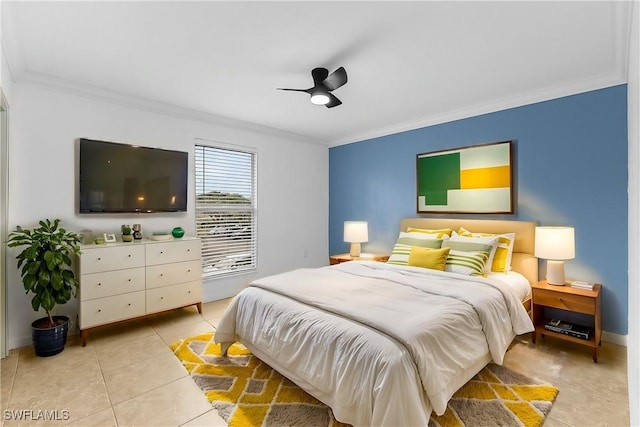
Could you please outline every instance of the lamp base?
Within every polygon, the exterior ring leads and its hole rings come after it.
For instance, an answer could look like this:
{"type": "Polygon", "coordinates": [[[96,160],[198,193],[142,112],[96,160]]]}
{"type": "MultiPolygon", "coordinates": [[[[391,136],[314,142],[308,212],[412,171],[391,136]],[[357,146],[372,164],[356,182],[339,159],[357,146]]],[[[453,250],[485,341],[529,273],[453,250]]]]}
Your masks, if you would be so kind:
{"type": "Polygon", "coordinates": [[[550,285],[561,286],[565,286],[564,261],[551,260],[547,260],[547,283],[550,285]]]}
{"type": "Polygon", "coordinates": [[[350,248],[350,256],[356,258],[360,256],[361,250],[361,243],[352,242],[350,248]]]}

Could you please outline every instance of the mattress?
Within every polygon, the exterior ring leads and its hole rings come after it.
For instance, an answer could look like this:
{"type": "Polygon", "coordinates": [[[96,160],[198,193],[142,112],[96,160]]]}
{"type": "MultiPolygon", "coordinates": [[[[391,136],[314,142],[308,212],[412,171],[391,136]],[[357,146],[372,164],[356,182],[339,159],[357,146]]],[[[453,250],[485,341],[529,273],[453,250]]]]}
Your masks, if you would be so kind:
{"type": "Polygon", "coordinates": [[[338,420],[355,425],[427,425],[432,410],[441,415],[451,395],[491,360],[501,364],[505,352],[515,335],[531,331],[533,326],[512,286],[494,278],[479,278],[430,270],[361,261],[314,269],[302,269],[258,280],[238,294],[232,301],[217,328],[215,338],[225,348],[238,339],[258,357],[330,407],[338,420]]]}

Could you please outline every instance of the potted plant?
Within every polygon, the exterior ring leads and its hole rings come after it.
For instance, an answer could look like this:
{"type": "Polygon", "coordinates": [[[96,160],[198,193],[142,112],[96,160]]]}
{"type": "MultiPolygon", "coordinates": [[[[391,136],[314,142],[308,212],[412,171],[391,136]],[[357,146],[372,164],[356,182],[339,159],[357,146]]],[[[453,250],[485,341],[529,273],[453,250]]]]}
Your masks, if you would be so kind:
{"type": "Polygon", "coordinates": [[[129,242],[133,241],[132,229],[129,225],[123,224],[121,227],[122,238],[123,242],[129,242]]]}
{"type": "Polygon", "coordinates": [[[19,227],[9,235],[8,246],[15,247],[26,246],[17,257],[17,266],[21,271],[22,281],[27,294],[31,292],[34,296],[31,301],[32,309],[37,312],[41,308],[45,311],[47,316],[36,320],[32,324],[32,339],[37,356],[50,356],[60,353],[65,347],[69,323],[69,318],[65,316],[54,316],[50,313],[56,305],[65,303],[75,296],[79,285],[78,280],[71,269],[72,257],[80,254],[80,236],[59,226],[60,220],[56,219],[52,222],[48,219],[39,222],[39,227],[30,230],[19,227]]]}

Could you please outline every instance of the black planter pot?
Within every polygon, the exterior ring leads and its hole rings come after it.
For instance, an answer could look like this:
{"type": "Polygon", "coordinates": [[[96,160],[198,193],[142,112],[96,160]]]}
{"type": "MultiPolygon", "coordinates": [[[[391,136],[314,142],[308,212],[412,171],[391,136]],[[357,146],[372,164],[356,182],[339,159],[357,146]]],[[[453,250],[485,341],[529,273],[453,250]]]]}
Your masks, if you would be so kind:
{"type": "Polygon", "coordinates": [[[58,323],[57,320],[62,320],[62,323],[53,327],[44,327],[36,326],[42,319],[32,322],[32,342],[37,356],[46,357],[55,355],[63,351],[66,342],[69,323],[69,318],[66,316],[53,316],[54,322],[58,323]]]}

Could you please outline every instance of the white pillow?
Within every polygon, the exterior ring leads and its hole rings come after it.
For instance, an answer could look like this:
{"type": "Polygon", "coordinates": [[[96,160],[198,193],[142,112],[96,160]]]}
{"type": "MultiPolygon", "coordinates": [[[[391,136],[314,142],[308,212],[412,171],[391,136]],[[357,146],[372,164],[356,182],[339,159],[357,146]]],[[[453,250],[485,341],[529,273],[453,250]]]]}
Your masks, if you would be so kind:
{"type": "Polygon", "coordinates": [[[498,236],[476,237],[467,237],[459,235],[456,231],[452,231],[451,241],[459,241],[479,243],[490,245],[492,248],[487,261],[484,266],[484,273],[490,273],[493,261],[496,251],[498,247],[498,236]]]}

